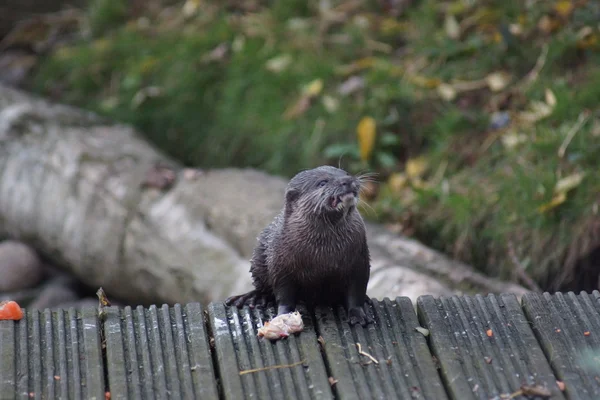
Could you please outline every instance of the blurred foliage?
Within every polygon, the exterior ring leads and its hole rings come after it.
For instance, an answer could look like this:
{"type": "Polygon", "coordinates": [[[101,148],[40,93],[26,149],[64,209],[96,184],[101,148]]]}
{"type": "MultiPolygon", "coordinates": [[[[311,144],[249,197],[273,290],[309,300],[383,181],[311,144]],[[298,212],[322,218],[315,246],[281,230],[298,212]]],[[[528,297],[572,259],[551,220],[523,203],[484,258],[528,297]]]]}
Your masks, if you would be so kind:
{"type": "Polygon", "coordinates": [[[377,213],[366,213],[476,266],[490,274],[513,280],[520,274],[530,275],[545,289],[573,286],[575,263],[600,244],[600,181],[597,177],[600,143],[599,3],[594,1],[530,1],[518,2],[473,0],[287,1],[151,1],[124,9],[122,0],[92,0],[80,39],[55,49],[36,71],[34,86],[40,92],[137,126],[153,143],[185,163],[200,166],[250,166],[286,176],[321,163],[339,164],[353,171],[376,170],[381,182],[378,194],[371,193],[371,204],[377,213]]]}

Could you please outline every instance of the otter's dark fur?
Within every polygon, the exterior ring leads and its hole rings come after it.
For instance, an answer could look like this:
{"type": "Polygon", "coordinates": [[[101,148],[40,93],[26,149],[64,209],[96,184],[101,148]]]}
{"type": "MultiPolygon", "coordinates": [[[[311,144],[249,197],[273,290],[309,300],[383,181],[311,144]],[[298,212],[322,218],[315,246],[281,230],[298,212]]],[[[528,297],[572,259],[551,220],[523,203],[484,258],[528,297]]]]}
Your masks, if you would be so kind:
{"type": "Polygon", "coordinates": [[[248,293],[228,298],[225,304],[241,307],[246,304],[252,307],[275,300],[278,307],[278,315],[294,311],[298,302],[303,301],[309,306],[322,305],[345,305],[350,323],[365,325],[373,320],[365,314],[363,307],[367,299],[366,290],[370,272],[370,258],[363,219],[356,208],[360,186],[359,179],[338,168],[327,166],[299,172],[289,183],[286,190],[284,208],[261,233],[251,261],[251,272],[255,289],[248,293]]]}

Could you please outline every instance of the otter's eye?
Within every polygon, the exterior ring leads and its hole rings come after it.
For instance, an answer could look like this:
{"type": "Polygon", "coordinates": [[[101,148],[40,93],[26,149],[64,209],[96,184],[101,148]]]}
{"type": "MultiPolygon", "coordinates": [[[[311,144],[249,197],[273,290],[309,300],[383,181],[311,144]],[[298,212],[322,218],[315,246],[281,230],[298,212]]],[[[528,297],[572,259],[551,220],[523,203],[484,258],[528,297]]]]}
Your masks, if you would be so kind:
{"type": "Polygon", "coordinates": [[[326,185],[328,181],[326,180],[322,180],[318,182],[318,186],[321,187],[325,186],[326,185]]]}

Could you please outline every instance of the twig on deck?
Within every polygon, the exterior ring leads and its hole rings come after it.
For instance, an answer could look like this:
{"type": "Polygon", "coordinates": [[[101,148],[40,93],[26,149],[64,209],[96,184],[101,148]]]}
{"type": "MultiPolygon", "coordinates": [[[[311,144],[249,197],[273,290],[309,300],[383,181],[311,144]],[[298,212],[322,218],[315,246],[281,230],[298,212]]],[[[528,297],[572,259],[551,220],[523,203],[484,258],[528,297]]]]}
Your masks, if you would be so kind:
{"type": "Polygon", "coordinates": [[[508,253],[511,260],[515,267],[517,274],[524,282],[530,289],[536,292],[541,292],[542,290],[528,274],[525,270],[525,268],[517,257],[514,248],[514,246],[511,240],[509,240],[507,245],[508,249],[508,253]]]}
{"type": "Polygon", "coordinates": [[[360,343],[356,343],[357,349],[358,347],[358,352],[359,354],[367,357],[374,362],[374,363],[379,364],[379,363],[374,357],[367,353],[362,351],[361,345],[360,343]]]}
{"type": "Polygon", "coordinates": [[[300,365],[305,363],[305,359],[300,361],[292,364],[282,365],[278,365],[265,367],[253,369],[243,370],[239,372],[239,375],[243,375],[245,374],[263,371],[274,369],[284,368],[288,368],[300,365]]]}

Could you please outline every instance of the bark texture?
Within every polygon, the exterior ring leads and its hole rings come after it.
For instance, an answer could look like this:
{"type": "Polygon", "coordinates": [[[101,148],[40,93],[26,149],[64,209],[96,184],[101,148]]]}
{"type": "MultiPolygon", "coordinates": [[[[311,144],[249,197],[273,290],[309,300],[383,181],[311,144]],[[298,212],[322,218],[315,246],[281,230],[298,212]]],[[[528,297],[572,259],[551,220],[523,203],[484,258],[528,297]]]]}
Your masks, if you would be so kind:
{"type": "MultiPolygon", "coordinates": [[[[114,123],[74,108],[52,104],[19,91],[0,86],[0,235],[29,242],[42,254],[94,287],[102,286],[108,293],[135,304],[218,300],[251,288],[249,261],[258,235],[277,213],[283,203],[286,180],[256,171],[235,169],[208,170],[191,180],[179,165],[143,140],[131,127],[114,123]],[[157,164],[169,164],[176,172],[177,178],[172,187],[163,191],[143,186],[147,175],[157,164]]],[[[475,272],[468,266],[455,262],[415,241],[391,234],[381,227],[368,224],[369,242],[372,254],[372,272],[368,294],[379,298],[405,295],[413,299],[422,294],[442,295],[456,292],[467,283],[477,292],[513,292],[521,295],[525,290],[517,285],[495,281],[475,272]]]]}

